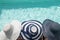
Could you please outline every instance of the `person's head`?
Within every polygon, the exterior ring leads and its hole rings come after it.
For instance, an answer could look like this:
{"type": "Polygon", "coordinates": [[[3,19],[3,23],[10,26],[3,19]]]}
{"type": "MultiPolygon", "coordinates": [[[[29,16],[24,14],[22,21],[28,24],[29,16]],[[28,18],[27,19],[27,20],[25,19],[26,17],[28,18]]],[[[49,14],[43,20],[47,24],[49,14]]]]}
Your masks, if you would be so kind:
{"type": "Polygon", "coordinates": [[[6,36],[9,40],[16,40],[18,37],[20,33],[22,27],[20,22],[18,20],[14,20],[8,24],[5,25],[3,30],[6,36]]]}
{"type": "Polygon", "coordinates": [[[39,40],[42,36],[43,31],[41,22],[40,22],[36,20],[30,20],[22,22],[22,29],[20,35],[17,40],[39,40]]]}

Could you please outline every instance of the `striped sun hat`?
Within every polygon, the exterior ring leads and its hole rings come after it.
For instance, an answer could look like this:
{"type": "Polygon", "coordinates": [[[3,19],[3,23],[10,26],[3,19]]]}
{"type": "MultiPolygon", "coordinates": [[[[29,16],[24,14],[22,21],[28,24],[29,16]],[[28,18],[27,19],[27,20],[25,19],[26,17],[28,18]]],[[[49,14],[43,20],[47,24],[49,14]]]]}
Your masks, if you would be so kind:
{"type": "Polygon", "coordinates": [[[42,26],[41,22],[40,22],[36,20],[30,20],[22,22],[22,27],[23,27],[20,34],[23,39],[26,40],[37,40],[41,37],[42,33],[42,26]]]}

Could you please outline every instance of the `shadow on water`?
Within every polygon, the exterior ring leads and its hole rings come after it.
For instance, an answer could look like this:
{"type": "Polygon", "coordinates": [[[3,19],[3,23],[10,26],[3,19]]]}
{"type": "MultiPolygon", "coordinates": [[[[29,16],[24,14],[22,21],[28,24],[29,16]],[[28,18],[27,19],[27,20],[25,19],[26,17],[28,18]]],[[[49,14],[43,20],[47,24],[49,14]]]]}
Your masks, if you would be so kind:
{"type": "Polygon", "coordinates": [[[37,2],[18,2],[12,3],[14,2],[7,3],[9,2],[5,3],[2,3],[4,2],[0,3],[0,8],[4,8],[2,9],[6,8],[4,9],[15,8],[27,8],[40,7],[47,8],[53,6],[59,6],[60,5],[60,1],[41,1],[37,2]]]}
{"type": "Polygon", "coordinates": [[[0,17],[1,15],[1,9],[9,9],[16,8],[14,9],[21,8],[32,8],[36,7],[41,8],[47,8],[53,6],[60,6],[60,1],[56,0],[51,1],[53,0],[50,0],[46,1],[36,1],[38,2],[35,1],[31,2],[33,1],[28,2],[30,1],[23,2],[19,1],[20,2],[11,2],[5,1],[7,2],[1,2],[0,5],[0,17]]]}

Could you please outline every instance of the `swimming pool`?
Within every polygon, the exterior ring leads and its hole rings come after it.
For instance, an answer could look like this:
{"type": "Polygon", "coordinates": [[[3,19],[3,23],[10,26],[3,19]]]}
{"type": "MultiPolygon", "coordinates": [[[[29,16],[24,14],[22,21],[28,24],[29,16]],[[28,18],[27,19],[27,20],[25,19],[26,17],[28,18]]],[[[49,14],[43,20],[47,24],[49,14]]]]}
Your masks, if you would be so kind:
{"type": "Polygon", "coordinates": [[[26,20],[37,20],[42,22],[42,24],[45,19],[50,19],[56,22],[60,23],[60,7],[58,6],[53,6],[46,8],[40,8],[42,7],[37,8],[39,7],[31,8],[21,8],[13,9],[15,8],[7,9],[1,9],[0,12],[1,10],[0,14],[1,12],[0,17],[0,32],[2,30],[5,24],[11,22],[12,20],[16,20],[15,19],[20,21],[21,22],[25,21],[26,20]]]}

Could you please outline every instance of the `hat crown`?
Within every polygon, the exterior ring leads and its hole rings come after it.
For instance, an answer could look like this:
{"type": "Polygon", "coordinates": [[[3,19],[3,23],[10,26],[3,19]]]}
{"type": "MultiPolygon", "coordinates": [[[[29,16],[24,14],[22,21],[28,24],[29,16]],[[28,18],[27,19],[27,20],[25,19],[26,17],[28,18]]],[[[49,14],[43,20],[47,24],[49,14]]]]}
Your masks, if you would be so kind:
{"type": "Polygon", "coordinates": [[[41,37],[42,33],[42,25],[39,21],[35,20],[28,20],[30,21],[26,21],[22,22],[22,26],[23,28],[21,32],[21,34],[22,38],[28,40],[35,39],[39,39],[41,37]]]}

